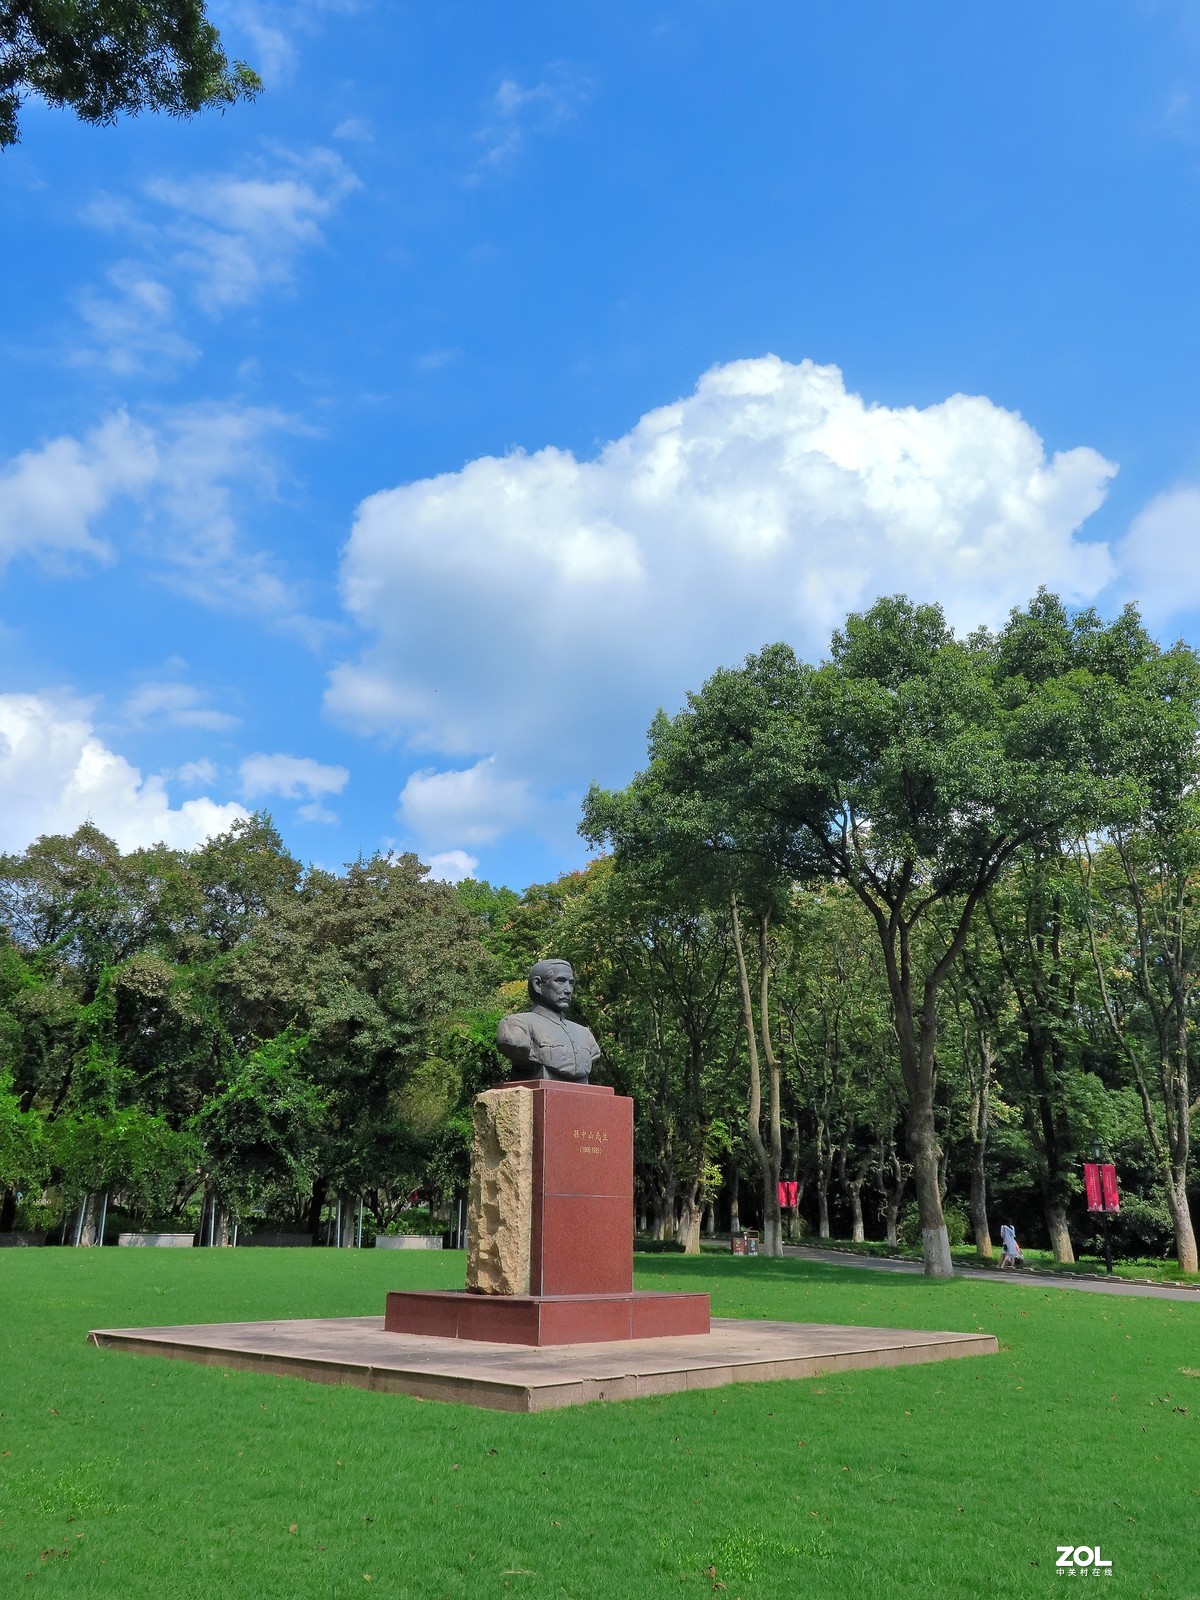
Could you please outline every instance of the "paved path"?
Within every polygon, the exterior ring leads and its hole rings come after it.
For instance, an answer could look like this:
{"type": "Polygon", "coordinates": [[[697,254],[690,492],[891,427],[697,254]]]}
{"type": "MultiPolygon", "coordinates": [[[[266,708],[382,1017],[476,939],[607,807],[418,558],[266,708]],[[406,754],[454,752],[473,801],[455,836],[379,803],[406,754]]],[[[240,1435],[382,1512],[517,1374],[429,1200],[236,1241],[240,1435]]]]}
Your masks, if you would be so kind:
{"type": "MultiPolygon", "coordinates": [[[[1056,1287],[1100,1294],[1191,1301],[1200,1306],[1200,1288],[1142,1284],[1115,1277],[1091,1278],[1022,1269],[1002,1273],[997,1269],[956,1268],[956,1276],[1024,1284],[1028,1286],[1056,1287]]],[[[821,1264],[923,1275],[922,1263],[903,1260],[861,1256],[851,1252],[785,1245],[783,1255],[821,1264]]]]}

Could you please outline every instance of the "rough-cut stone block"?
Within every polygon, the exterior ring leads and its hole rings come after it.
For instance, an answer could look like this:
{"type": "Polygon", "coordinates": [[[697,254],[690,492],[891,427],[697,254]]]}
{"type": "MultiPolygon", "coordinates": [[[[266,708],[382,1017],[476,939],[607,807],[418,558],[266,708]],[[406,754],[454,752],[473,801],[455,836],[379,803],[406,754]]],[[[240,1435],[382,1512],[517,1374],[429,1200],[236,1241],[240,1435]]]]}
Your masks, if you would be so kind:
{"type": "Polygon", "coordinates": [[[499,1295],[527,1295],[530,1290],[530,1251],[533,1202],[533,1093],[527,1088],[506,1086],[477,1095],[473,1111],[473,1141],[467,1239],[467,1290],[499,1295]]]}

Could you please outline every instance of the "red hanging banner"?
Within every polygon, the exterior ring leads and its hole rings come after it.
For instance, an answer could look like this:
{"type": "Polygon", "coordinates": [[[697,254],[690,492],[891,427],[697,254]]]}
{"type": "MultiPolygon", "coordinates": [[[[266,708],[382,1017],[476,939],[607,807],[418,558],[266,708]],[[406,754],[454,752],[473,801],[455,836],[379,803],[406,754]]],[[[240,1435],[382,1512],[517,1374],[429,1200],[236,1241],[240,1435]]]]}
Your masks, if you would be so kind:
{"type": "Polygon", "coordinates": [[[778,1186],[779,1203],[782,1208],[789,1209],[794,1209],[798,1202],[798,1181],[779,1181],[778,1186]]]}
{"type": "Polygon", "coordinates": [[[1119,1214],[1120,1207],[1115,1164],[1108,1163],[1084,1163],[1084,1172],[1086,1199],[1089,1213],[1119,1214]]]}

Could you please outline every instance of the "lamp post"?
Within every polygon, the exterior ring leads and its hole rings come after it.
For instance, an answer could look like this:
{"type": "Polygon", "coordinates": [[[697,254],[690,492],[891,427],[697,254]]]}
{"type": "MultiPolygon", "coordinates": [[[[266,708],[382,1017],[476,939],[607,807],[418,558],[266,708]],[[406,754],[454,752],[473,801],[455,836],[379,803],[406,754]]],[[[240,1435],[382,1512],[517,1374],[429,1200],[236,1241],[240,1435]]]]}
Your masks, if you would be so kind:
{"type": "Polygon", "coordinates": [[[1100,1141],[1097,1137],[1093,1142],[1092,1151],[1100,1179],[1100,1190],[1101,1212],[1103,1220],[1106,1271],[1110,1276],[1113,1271],[1112,1252],[1109,1225],[1109,1214],[1103,1174],[1104,1151],[1100,1141]]]}

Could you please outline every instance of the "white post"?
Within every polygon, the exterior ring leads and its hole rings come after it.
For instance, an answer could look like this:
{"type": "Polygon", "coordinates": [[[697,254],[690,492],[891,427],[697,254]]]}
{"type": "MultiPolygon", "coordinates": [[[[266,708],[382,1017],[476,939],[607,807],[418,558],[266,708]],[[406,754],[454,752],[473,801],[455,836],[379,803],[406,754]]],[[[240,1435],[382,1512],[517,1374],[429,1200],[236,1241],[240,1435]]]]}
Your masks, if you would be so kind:
{"type": "Polygon", "coordinates": [[[97,1244],[102,1247],[104,1243],[104,1234],[109,1196],[109,1192],[106,1188],[103,1195],[101,1214],[97,1244]]]}
{"type": "Polygon", "coordinates": [[[356,1241],[356,1248],[361,1249],[362,1245],[363,1219],[363,1211],[364,1203],[361,1195],[359,1201],[356,1241]]]}
{"type": "Polygon", "coordinates": [[[81,1243],[81,1238],[87,1203],[89,1196],[85,1193],[81,1201],[75,1229],[74,1240],[74,1247],[79,1247],[81,1243]]]}

